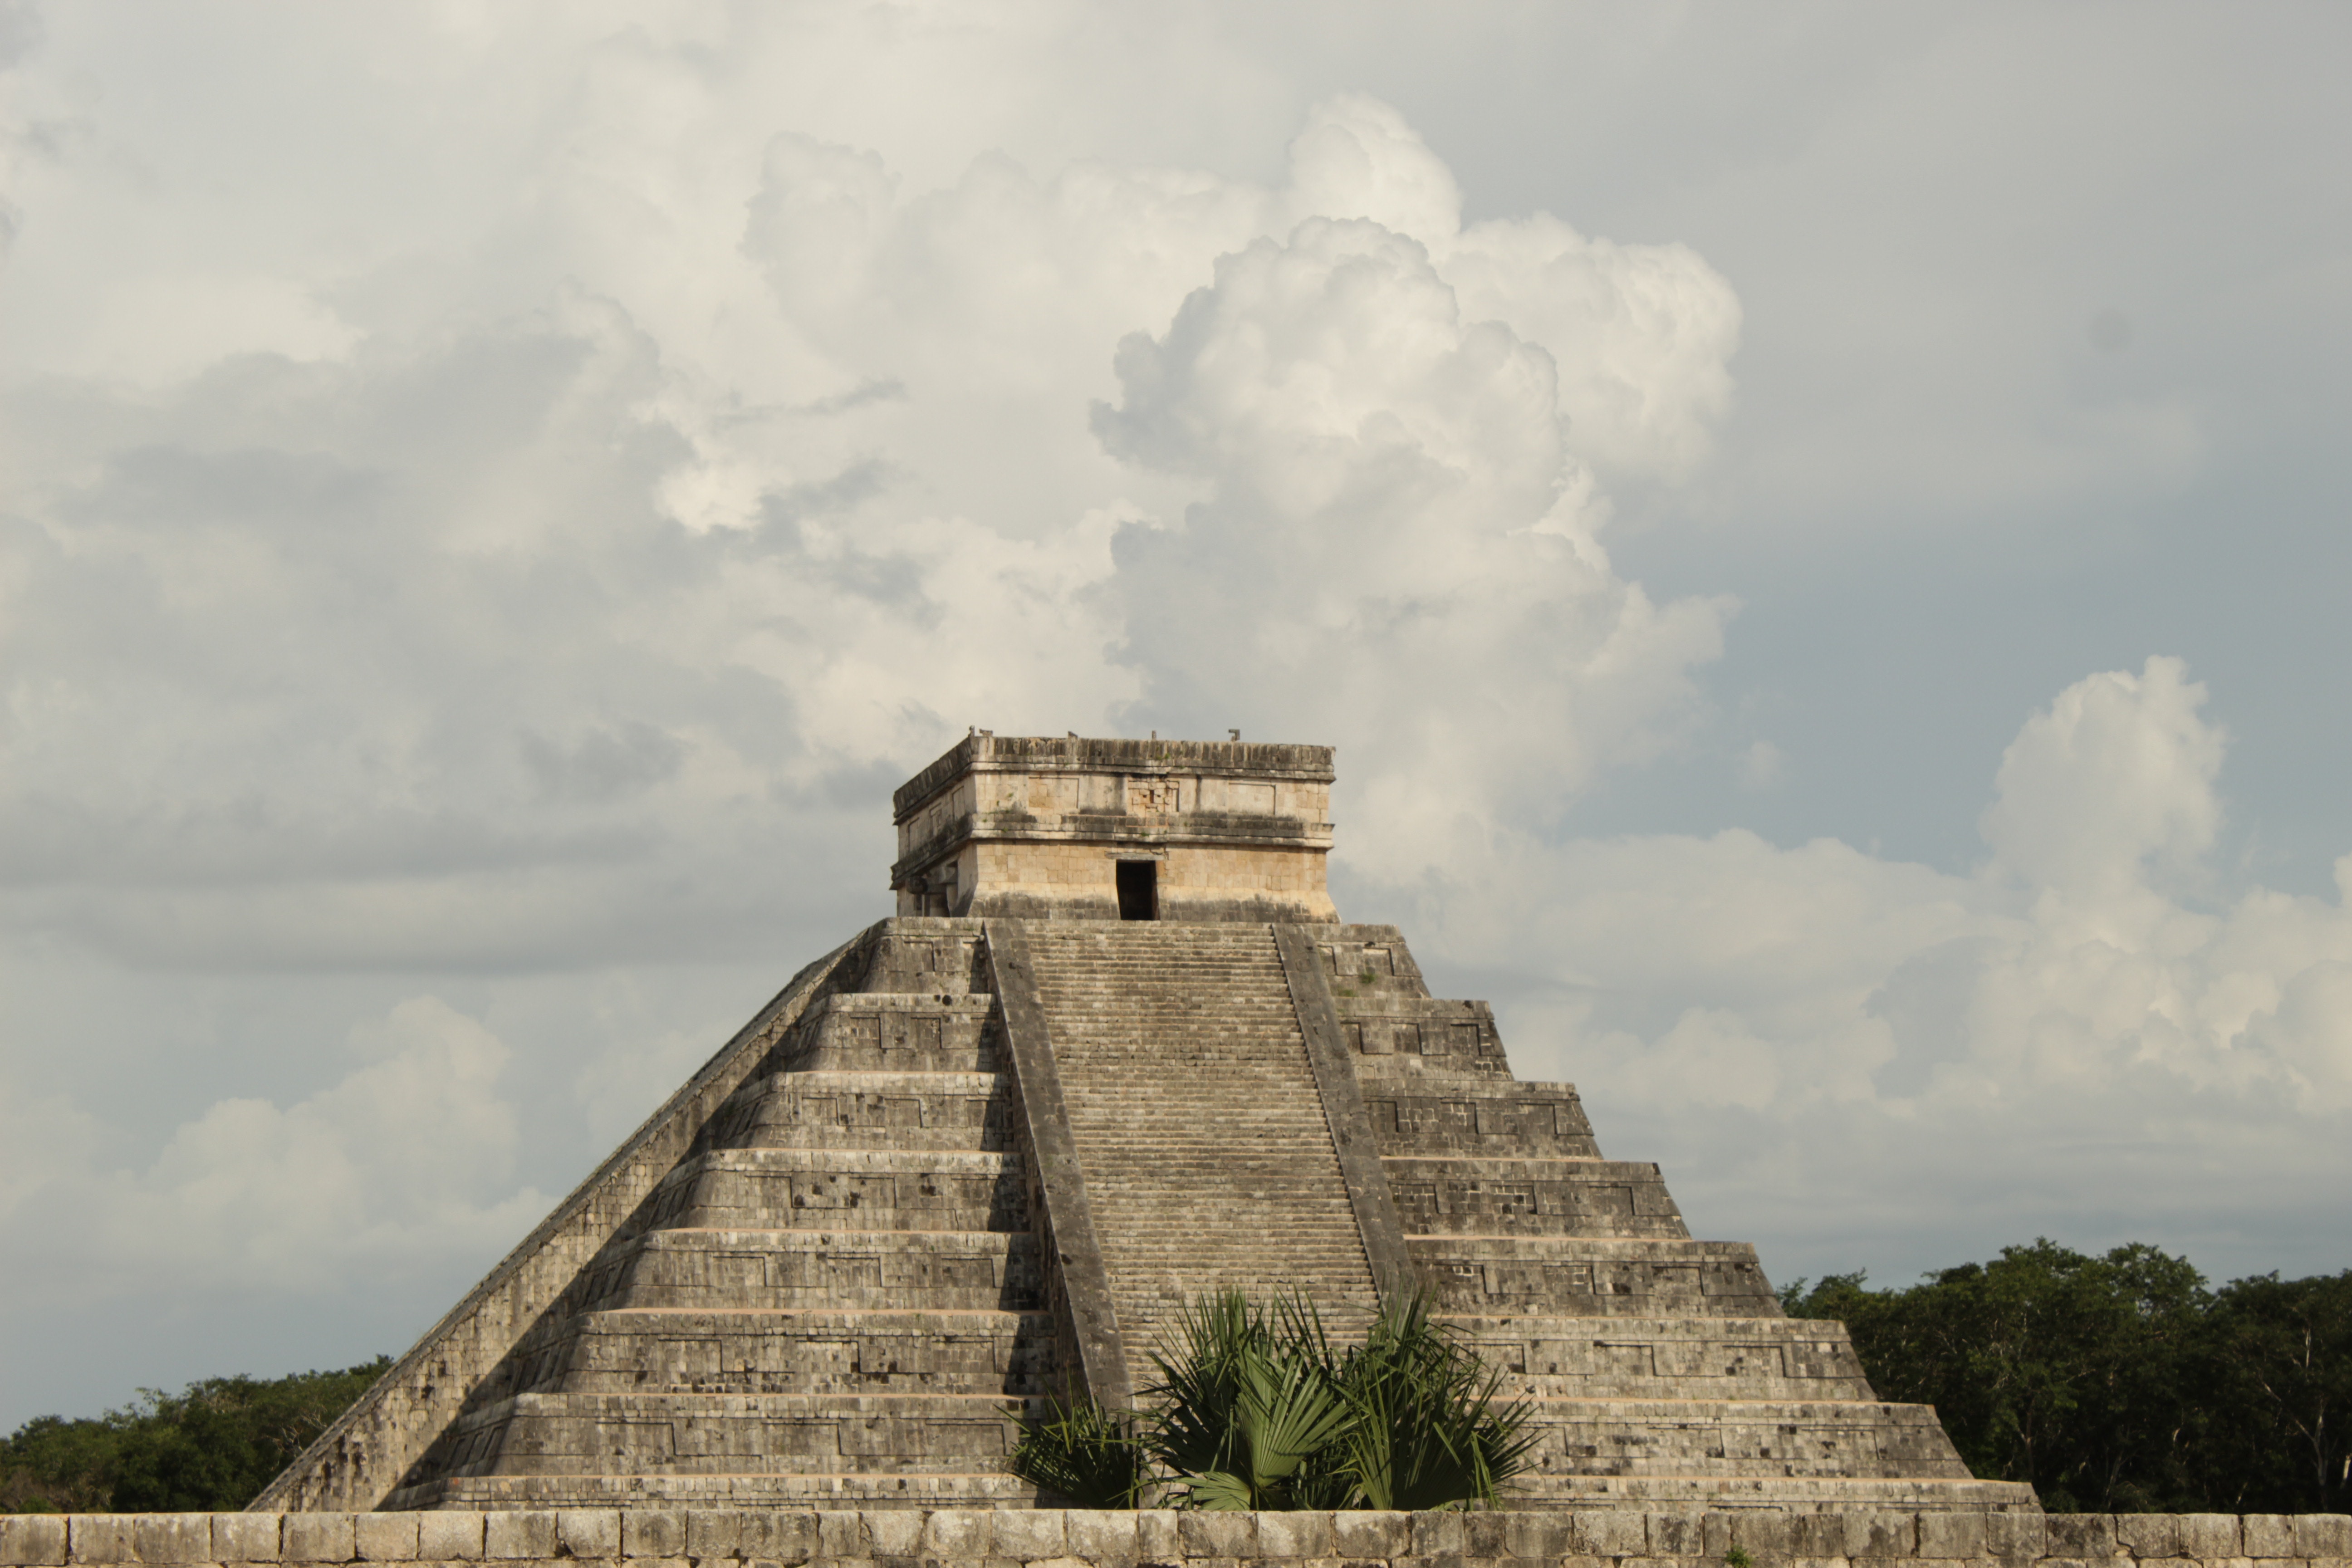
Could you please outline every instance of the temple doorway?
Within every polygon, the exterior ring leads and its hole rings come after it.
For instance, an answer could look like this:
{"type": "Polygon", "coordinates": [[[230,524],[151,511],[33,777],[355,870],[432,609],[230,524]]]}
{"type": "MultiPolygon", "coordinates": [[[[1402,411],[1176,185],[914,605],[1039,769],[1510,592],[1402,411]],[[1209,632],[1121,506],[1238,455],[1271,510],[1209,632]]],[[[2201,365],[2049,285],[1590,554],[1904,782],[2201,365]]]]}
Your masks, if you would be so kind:
{"type": "Polygon", "coordinates": [[[1116,863],[1116,869],[1119,918],[1123,921],[1151,921],[1157,919],[1157,862],[1150,860],[1123,860],[1116,863]]]}

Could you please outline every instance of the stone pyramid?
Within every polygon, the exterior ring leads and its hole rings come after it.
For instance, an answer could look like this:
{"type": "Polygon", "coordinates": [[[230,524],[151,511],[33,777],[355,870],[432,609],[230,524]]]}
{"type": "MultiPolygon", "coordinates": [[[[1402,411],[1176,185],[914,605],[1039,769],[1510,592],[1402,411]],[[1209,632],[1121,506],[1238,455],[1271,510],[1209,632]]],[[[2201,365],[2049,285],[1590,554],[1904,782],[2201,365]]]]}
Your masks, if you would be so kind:
{"type": "Polygon", "coordinates": [[[1748,1245],[1693,1240],[1654,1164],[1604,1158],[1572,1086],[1516,1081],[1486,1004],[1433,998],[1396,927],[1340,923],[1324,888],[1332,752],[1307,746],[995,737],[979,730],[896,793],[898,911],[807,968],[572,1194],[255,1504],[308,1510],[628,1505],[1035,1506],[1041,1500],[1004,1467],[1021,1419],[1056,1394],[1131,1403],[1172,1309],[1213,1287],[1304,1288],[1333,1324],[1359,1323],[1383,1295],[1419,1287],[1535,1406],[1541,1445],[1516,1500],[1549,1507],[2034,1510],[2029,1488],[1971,1479],[1930,1408],[1877,1400],[1840,1325],[1784,1318],[1748,1245]]]}

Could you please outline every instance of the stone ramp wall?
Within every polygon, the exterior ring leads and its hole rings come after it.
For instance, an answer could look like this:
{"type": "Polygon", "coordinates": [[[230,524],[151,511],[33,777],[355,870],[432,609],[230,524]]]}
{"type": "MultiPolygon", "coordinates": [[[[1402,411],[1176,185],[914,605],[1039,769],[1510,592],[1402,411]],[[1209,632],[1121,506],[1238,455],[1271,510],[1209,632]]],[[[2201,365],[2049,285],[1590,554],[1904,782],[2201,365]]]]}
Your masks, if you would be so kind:
{"type": "Polygon", "coordinates": [[[593,1262],[620,1224],[647,1198],[692,1145],[704,1125],[841,969],[861,971],[879,925],[809,965],[623,1143],[255,1500],[256,1510],[382,1503],[458,1415],[468,1398],[593,1262]]]}
{"type": "Polygon", "coordinates": [[[1717,1568],[1736,1545],[1759,1568],[1894,1568],[1897,1564],[2072,1568],[2342,1568],[2352,1562],[2352,1516],[1844,1512],[1833,1513],[1511,1510],[1486,1513],[1067,1511],[1047,1510],[824,1511],[637,1509],[489,1512],[159,1514],[0,1516],[0,1564],[6,1568],[272,1563],[305,1568],[367,1563],[642,1564],[644,1568],[793,1568],[835,1562],[886,1568],[1039,1568],[1279,1565],[1287,1568],[1717,1568]]]}
{"type": "Polygon", "coordinates": [[[1377,1306],[1375,1278],[1273,925],[1267,923],[1027,921],[1017,933],[1027,952],[1132,1389],[1155,1380],[1150,1355],[1171,1334],[1185,1302],[1230,1285],[1264,1300],[1286,1287],[1307,1291],[1337,1331],[1351,1329],[1377,1306]]]}

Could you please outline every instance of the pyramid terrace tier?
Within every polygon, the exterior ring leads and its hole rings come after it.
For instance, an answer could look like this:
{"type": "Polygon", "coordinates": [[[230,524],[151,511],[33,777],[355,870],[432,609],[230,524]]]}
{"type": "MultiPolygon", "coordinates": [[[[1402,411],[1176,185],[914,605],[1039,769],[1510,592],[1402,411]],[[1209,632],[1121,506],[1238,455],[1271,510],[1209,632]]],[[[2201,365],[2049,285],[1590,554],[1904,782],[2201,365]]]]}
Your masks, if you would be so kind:
{"type": "Polygon", "coordinates": [[[920,994],[883,992],[835,994],[813,1005],[792,1038],[772,1058],[769,1070],[862,1070],[935,1072],[995,1072],[1002,1067],[988,1031],[995,999],[986,994],[920,994]]]}
{"type": "Polygon", "coordinates": [[[1333,1000],[1347,1047],[1366,1074],[1431,1072],[1447,1075],[1468,1075],[1507,1081],[1510,1075],[1497,1029],[1486,1004],[1400,995],[1366,995],[1352,985],[1333,984],[1333,1000]]]}
{"type": "Polygon", "coordinates": [[[977,919],[899,916],[873,928],[875,938],[861,982],[853,989],[866,993],[953,997],[987,990],[982,963],[982,922],[977,919]]]}
{"type": "Polygon", "coordinates": [[[885,1394],[1030,1396],[1053,1386],[1052,1322],[1043,1311],[937,1309],[767,1309],[703,1310],[645,1309],[583,1313],[533,1367],[522,1392],[614,1394],[643,1392],[851,1397],[885,1394]]]}
{"type": "Polygon", "coordinates": [[[433,1481],[400,1490],[384,1506],[389,1509],[519,1510],[645,1508],[720,1509],[1026,1509],[1052,1505],[1034,1485],[1003,1470],[898,1472],[844,1470],[829,1473],[795,1470],[718,1474],[640,1474],[623,1468],[591,1474],[473,1476],[433,1481]]]}
{"type": "Polygon", "coordinates": [[[682,1229],[860,1228],[919,1231],[1025,1230],[1030,1226],[1023,1164],[1017,1155],[1003,1152],[833,1149],[714,1149],[684,1160],[657,1188],[647,1206],[652,1227],[682,1229]]]}
{"type": "Polygon", "coordinates": [[[1689,1233],[1655,1163],[1584,1158],[1495,1159],[1457,1156],[1384,1155],[1381,1163],[1406,1232],[1422,1236],[1591,1237],[1687,1239],[1689,1233]]]}
{"type": "Polygon", "coordinates": [[[1502,1377],[1506,1394],[1549,1397],[1867,1402],[1875,1398],[1842,1324],[1780,1317],[1737,1318],[1517,1316],[1486,1318],[1450,1315],[1444,1319],[1502,1377]]]}
{"type": "Polygon", "coordinates": [[[1833,1477],[1958,1479],[1970,1479],[1929,1406],[1864,1401],[1629,1400],[1547,1396],[1531,1399],[1528,1431],[1538,1439],[1529,1458],[1526,1489],[1538,1491],[1549,1476],[1615,1476],[1833,1477]]]}
{"type": "Polygon", "coordinates": [[[958,1472],[1002,1468],[1025,1418],[1043,1413],[1045,1401],[991,1394],[856,1395],[653,1394],[522,1394],[469,1415],[451,1433],[457,1456],[448,1476],[599,1474],[623,1455],[648,1474],[834,1473],[860,1470],[887,1473],[958,1472]]]}
{"type": "MultiPolygon", "coordinates": [[[[639,1476],[627,1474],[464,1478],[412,1489],[395,1505],[488,1510],[578,1508],[1024,1509],[1059,1504],[1008,1473],[892,1475],[852,1472],[828,1476],[800,1473],[724,1476],[639,1476]]],[[[2040,1513],[2040,1505],[2029,1485],[1980,1480],[1816,1477],[1796,1478],[1685,1477],[1547,1477],[1540,1491],[1515,1487],[1502,1506],[1513,1510],[1630,1510],[1688,1516],[1709,1512],[1884,1513],[2040,1513]]]]}
{"type": "Polygon", "coordinates": [[[1576,1089],[1568,1084],[1519,1082],[1507,1078],[1380,1075],[1360,1070],[1361,1098],[1382,1156],[1467,1156],[1600,1159],[1601,1154],[1576,1089]]]}
{"type": "Polygon", "coordinates": [[[1044,1279],[1036,1237],[1026,1231],[786,1228],[670,1228],[646,1234],[608,1292],[593,1300],[595,1310],[711,1310],[806,1308],[1021,1310],[1034,1306],[1043,1299],[1044,1279]]]}
{"type": "Polygon", "coordinates": [[[709,1142],[719,1147],[1003,1151],[1009,1147],[1012,1085],[994,1071],[809,1068],[775,1073],[747,1086],[714,1121],[709,1142]]]}
{"type": "Polygon", "coordinates": [[[1794,1512],[2042,1512],[2032,1488],[2023,1483],[1949,1478],[1732,1475],[1713,1474],[1710,1470],[1679,1476],[1550,1474],[1515,1480],[1503,1506],[1514,1509],[1635,1510],[1685,1513],[1762,1510],[1794,1512]]]}
{"type": "Polygon", "coordinates": [[[1690,1240],[1408,1235],[1407,1246],[1417,1274],[1428,1284],[1435,1309],[1445,1315],[1615,1317],[1780,1317],[1780,1310],[1749,1244],[1690,1240]]]}
{"type": "MultiPolygon", "coordinates": [[[[1428,999],[1432,994],[1400,928],[1390,924],[1346,923],[1314,928],[1310,934],[1319,962],[1335,994],[1368,1005],[1378,998],[1428,999]]],[[[1483,1006],[1479,1004],[1449,1004],[1454,1006],[1483,1006]]]]}

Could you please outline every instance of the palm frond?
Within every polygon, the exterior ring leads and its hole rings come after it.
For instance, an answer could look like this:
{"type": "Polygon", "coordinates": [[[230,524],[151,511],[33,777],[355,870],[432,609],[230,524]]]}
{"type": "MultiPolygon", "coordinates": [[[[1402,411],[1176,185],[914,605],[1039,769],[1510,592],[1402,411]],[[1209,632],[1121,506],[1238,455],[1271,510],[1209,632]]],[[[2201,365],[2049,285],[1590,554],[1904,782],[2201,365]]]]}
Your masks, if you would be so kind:
{"type": "Polygon", "coordinates": [[[1504,1484],[1523,1468],[1537,1439],[1524,1429],[1531,1412],[1524,1401],[1497,1402],[1502,1374],[1488,1372],[1471,1351],[1429,1316],[1425,1298],[1417,1294],[1386,1305],[1374,1320],[1363,1348],[1349,1353],[1339,1384],[1357,1417],[1348,1429],[1346,1466],[1366,1507],[1415,1510],[1495,1503],[1504,1484]]]}
{"type": "Polygon", "coordinates": [[[1029,1425],[1010,1460],[1013,1473],[1077,1507],[1088,1509],[1133,1509],[1149,1477],[1149,1461],[1131,1416],[1107,1410],[1090,1399],[1079,1404],[1053,1405],[1044,1418],[1029,1425]]]}
{"type": "Polygon", "coordinates": [[[1526,1402],[1500,1398],[1501,1373],[1487,1372],[1474,1352],[1433,1317],[1420,1294],[1389,1303],[1374,1317],[1361,1346],[1335,1347],[1312,1300],[1295,1291],[1276,1298],[1271,1313],[1232,1289],[1187,1302],[1151,1356],[1160,1379],[1141,1392],[1152,1408],[1139,1435],[1139,1452],[1167,1470],[1177,1506],[1202,1508],[1369,1508],[1418,1510],[1493,1504],[1534,1448],[1526,1402]]]}

